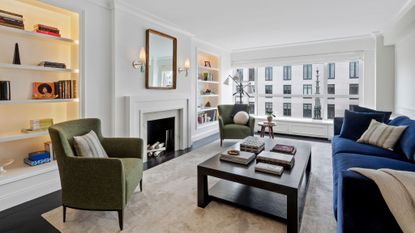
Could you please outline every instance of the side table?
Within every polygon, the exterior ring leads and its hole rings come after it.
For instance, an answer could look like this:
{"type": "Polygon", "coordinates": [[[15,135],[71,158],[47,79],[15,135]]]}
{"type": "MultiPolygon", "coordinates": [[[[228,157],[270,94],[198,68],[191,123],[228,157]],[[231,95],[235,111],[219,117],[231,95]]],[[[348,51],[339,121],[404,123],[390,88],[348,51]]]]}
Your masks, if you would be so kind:
{"type": "Polygon", "coordinates": [[[261,137],[265,137],[265,131],[268,126],[268,134],[270,138],[274,138],[274,135],[273,128],[276,124],[273,122],[260,122],[261,123],[257,123],[259,124],[257,125],[261,127],[260,136],[261,137]]]}

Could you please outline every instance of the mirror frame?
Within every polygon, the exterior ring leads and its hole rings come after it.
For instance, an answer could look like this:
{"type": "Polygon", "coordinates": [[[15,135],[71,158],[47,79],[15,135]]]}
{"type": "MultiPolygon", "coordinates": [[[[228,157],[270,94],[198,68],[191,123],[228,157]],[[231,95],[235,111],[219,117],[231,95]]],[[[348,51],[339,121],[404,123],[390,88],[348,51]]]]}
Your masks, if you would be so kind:
{"type": "Polygon", "coordinates": [[[174,37],[158,31],[151,29],[147,29],[146,32],[146,59],[145,80],[145,85],[147,89],[176,89],[177,69],[177,39],[174,37]],[[173,47],[173,64],[172,68],[173,76],[173,86],[171,87],[153,87],[149,86],[149,74],[150,44],[150,33],[154,34],[171,39],[172,39],[173,47]]]}

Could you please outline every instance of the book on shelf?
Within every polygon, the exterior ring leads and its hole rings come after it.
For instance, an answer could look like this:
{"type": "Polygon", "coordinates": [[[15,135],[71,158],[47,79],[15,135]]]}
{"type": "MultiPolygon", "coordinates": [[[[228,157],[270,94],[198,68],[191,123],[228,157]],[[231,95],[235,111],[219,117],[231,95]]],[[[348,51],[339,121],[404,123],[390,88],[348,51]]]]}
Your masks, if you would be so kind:
{"type": "Polygon", "coordinates": [[[248,137],[246,137],[240,144],[240,150],[245,151],[256,153],[258,153],[265,149],[265,143],[263,139],[258,137],[250,136],[248,137]]]}
{"type": "Polygon", "coordinates": [[[48,163],[52,160],[50,158],[42,159],[43,160],[32,161],[27,158],[25,158],[24,160],[24,164],[25,163],[31,166],[35,166],[47,163],[48,163]]]}
{"type": "Polygon", "coordinates": [[[59,34],[60,32],[60,30],[56,27],[46,25],[42,24],[36,24],[33,26],[34,30],[39,30],[47,32],[56,33],[54,34],[59,34]]]}
{"type": "Polygon", "coordinates": [[[37,152],[33,152],[29,153],[27,158],[31,161],[35,161],[42,160],[49,158],[50,158],[50,156],[49,152],[45,151],[35,151],[37,152]]]}
{"type": "Polygon", "coordinates": [[[10,81],[0,81],[0,100],[11,100],[11,90],[10,81]]]}
{"type": "Polygon", "coordinates": [[[279,165],[272,164],[260,162],[258,162],[255,166],[255,171],[259,171],[261,172],[268,173],[280,176],[283,172],[284,171],[284,167],[279,165]]]}
{"type": "Polygon", "coordinates": [[[47,31],[37,29],[36,31],[35,29],[35,32],[48,35],[57,37],[61,37],[62,36],[58,33],[55,33],[47,31]]]}
{"type": "Polygon", "coordinates": [[[43,130],[47,129],[51,126],[53,125],[53,119],[51,118],[45,118],[47,119],[31,120],[30,121],[30,130],[34,131],[37,130],[43,130]]]}
{"type": "Polygon", "coordinates": [[[55,91],[55,95],[56,95],[58,99],[70,99],[77,98],[77,84],[76,80],[61,80],[54,83],[55,91]]]}
{"type": "Polygon", "coordinates": [[[276,144],[272,149],[273,152],[277,152],[284,153],[288,154],[295,155],[296,151],[296,147],[289,145],[280,144],[276,144]]]}
{"type": "Polygon", "coordinates": [[[235,150],[235,148],[229,148],[221,153],[220,158],[222,160],[240,164],[246,165],[253,161],[255,158],[255,154],[250,152],[241,151],[240,150],[239,155],[232,155],[228,154],[228,151],[231,150],[235,150]]]}
{"type": "Polygon", "coordinates": [[[268,163],[276,165],[280,165],[284,167],[289,169],[293,167],[294,165],[295,160],[293,155],[286,154],[268,151],[262,151],[256,158],[258,162],[268,163]]]}
{"type": "Polygon", "coordinates": [[[55,68],[66,69],[66,65],[65,63],[55,62],[47,61],[43,61],[39,63],[39,66],[48,67],[55,68]]]}
{"type": "Polygon", "coordinates": [[[0,10],[0,25],[10,27],[21,29],[25,29],[24,28],[23,16],[15,13],[2,10],[0,10]]]}

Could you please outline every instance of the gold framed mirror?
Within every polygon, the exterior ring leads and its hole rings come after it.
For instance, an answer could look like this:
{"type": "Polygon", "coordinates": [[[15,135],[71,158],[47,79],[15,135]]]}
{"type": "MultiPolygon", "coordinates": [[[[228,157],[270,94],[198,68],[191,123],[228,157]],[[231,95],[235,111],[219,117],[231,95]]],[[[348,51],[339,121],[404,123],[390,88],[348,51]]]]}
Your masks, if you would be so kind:
{"type": "Polygon", "coordinates": [[[151,29],[147,29],[146,34],[146,67],[145,71],[146,87],[148,89],[176,89],[177,67],[177,39],[171,36],[151,29]]]}

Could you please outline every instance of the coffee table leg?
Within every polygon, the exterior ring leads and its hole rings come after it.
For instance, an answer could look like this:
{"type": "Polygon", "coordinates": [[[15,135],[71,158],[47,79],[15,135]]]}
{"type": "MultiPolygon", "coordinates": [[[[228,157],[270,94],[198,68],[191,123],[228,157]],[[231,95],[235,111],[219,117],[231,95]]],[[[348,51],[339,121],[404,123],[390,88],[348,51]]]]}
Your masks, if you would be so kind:
{"type": "Polygon", "coordinates": [[[198,206],[202,208],[206,207],[209,204],[210,200],[208,193],[208,186],[207,175],[203,174],[198,168],[198,181],[197,185],[198,193],[198,206]]]}
{"type": "Polygon", "coordinates": [[[299,223],[298,204],[298,195],[297,191],[293,191],[291,194],[287,195],[287,233],[298,233],[299,231],[299,223]]]}

